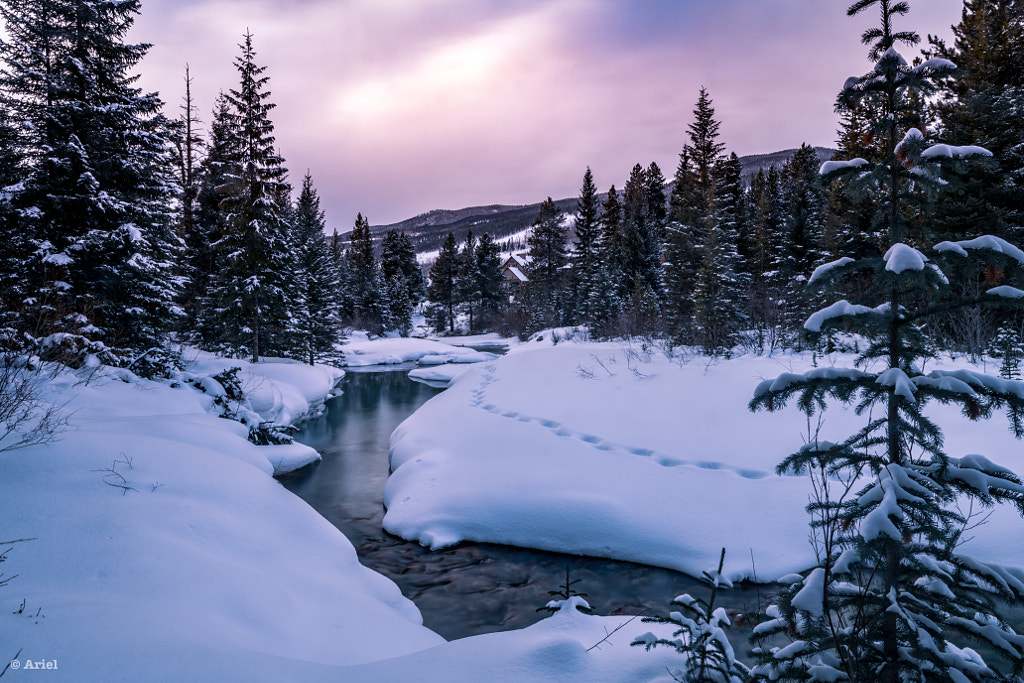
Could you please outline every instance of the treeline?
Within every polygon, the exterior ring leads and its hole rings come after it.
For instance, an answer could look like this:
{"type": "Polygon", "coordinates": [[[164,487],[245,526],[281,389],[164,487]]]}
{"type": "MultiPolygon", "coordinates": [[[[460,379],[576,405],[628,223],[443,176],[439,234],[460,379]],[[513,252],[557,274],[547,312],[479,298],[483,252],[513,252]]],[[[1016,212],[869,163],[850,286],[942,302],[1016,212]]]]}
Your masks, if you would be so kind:
{"type": "Polygon", "coordinates": [[[287,356],[310,362],[334,359],[342,326],[409,330],[411,310],[427,292],[410,242],[401,235],[388,235],[382,261],[374,261],[367,222],[360,216],[348,246],[325,237],[325,219],[311,175],[306,174],[297,195],[275,141],[269,80],[247,32],[234,63],[239,81],[217,98],[205,136],[191,92],[192,77],[186,68],[181,116],[168,118],[158,95],[137,89],[133,72],[150,47],[123,42],[139,10],[139,0],[102,4],[77,0],[3,0],[0,13],[10,37],[0,44],[0,237],[0,347],[76,365],[98,361],[142,369],[153,365],[170,339],[237,356],[287,356]]]}
{"type": "MultiPolygon", "coordinates": [[[[819,303],[804,292],[814,268],[842,257],[882,256],[890,246],[884,205],[877,192],[868,187],[851,194],[844,179],[823,183],[814,149],[805,144],[784,165],[759,171],[748,183],[742,180],[739,159],[719,142],[720,125],[707,90],[701,89],[674,177],[668,185],[658,164],[636,165],[620,191],[613,185],[600,204],[591,172],[587,169],[576,208],[573,240],[563,213],[549,200],[541,207],[528,242],[528,283],[506,312],[523,333],[549,326],[584,324],[596,335],[654,334],[716,354],[740,344],[760,351],[803,344],[802,324],[819,303]]],[[[907,242],[922,245],[986,234],[1019,241],[1024,223],[1024,62],[1021,49],[1021,4],[966,2],[952,46],[932,37],[925,57],[951,60],[959,70],[939,79],[937,98],[912,92],[912,114],[899,123],[902,130],[927,130],[931,141],[953,145],[977,144],[993,152],[992,157],[949,160],[951,175],[936,198],[911,183],[902,217],[909,224],[907,242]]],[[[1019,334],[1020,315],[956,311],[935,322],[929,331],[935,344],[972,353],[988,351],[1001,329],[1019,334]]],[[[837,160],[863,159],[873,164],[891,154],[873,128],[885,105],[875,97],[852,102],[841,100],[835,105],[840,118],[837,160]]],[[[978,292],[998,281],[999,273],[976,272],[961,279],[978,292]]]]}
{"type": "MultiPolygon", "coordinates": [[[[413,311],[428,295],[410,239],[399,232],[387,235],[376,257],[366,218],[360,215],[347,243],[324,237],[325,221],[313,180],[307,172],[297,193],[275,141],[269,80],[247,33],[235,61],[238,81],[218,98],[203,134],[187,71],[180,115],[169,118],[158,95],[137,88],[134,72],[150,46],[124,43],[140,6],[139,0],[95,3],[82,0],[0,0],[0,14],[9,36],[0,43],[0,328],[2,346],[73,363],[100,361],[131,366],[159,352],[169,338],[237,356],[285,355],[309,362],[334,357],[340,330],[349,325],[377,332],[411,330],[413,311]]],[[[806,298],[803,285],[814,268],[841,255],[877,255],[889,248],[879,198],[869,188],[851,197],[840,181],[822,185],[813,150],[804,145],[787,164],[743,182],[736,154],[726,156],[710,96],[702,89],[671,185],[656,164],[637,165],[621,188],[600,196],[588,169],[571,222],[553,201],[544,201],[528,241],[527,282],[499,285],[500,262],[496,240],[470,235],[442,243],[429,288],[428,318],[437,329],[492,329],[522,333],[552,325],[585,324],[597,335],[653,334],[718,352],[742,343],[761,349],[801,344],[800,325],[815,302],[806,298]]],[[[968,0],[951,46],[932,38],[929,55],[958,63],[958,79],[942,79],[937,97],[918,97],[902,129],[918,128],[940,143],[981,145],[994,152],[991,160],[950,161],[954,176],[935,201],[909,186],[905,212],[910,242],[989,233],[1013,239],[1024,217],[1024,74],[1019,2],[982,3],[968,0]]],[[[870,98],[855,104],[840,103],[839,159],[876,161],[888,154],[870,126],[882,110],[870,98]]],[[[929,330],[936,342],[974,352],[984,350],[1002,327],[1017,329],[1019,320],[953,312],[929,330]]],[[[965,279],[978,289],[998,280],[999,273],[978,272],[965,279]]]]}

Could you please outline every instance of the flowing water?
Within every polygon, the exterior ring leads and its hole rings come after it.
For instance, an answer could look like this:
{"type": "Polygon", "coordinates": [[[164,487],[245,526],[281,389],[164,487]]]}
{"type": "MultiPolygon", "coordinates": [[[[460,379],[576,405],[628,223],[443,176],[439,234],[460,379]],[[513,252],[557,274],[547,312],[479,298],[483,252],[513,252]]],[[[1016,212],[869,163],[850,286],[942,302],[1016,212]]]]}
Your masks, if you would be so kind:
{"type": "MultiPolygon", "coordinates": [[[[343,394],[329,401],[324,417],[305,423],[297,439],[323,453],[323,461],[281,478],[284,485],[306,501],[350,539],[364,565],[392,579],[421,610],[425,625],[449,640],[478,634],[526,627],[547,615],[536,610],[551,599],[548,592],[560,588],[568,566],[576,590],[584,593],[598,614],[665,614],[673,597],[685,592],[706,599],[709,590],[703,583],[678,572],[630,563],[479,543],[466,543],[444,550],[432,551],[384,532],[381,525],[384,513],[383,488],[389,472],[388,445],[391,432],[408,416],[441,390],[408,379],[406,367],[396,366],[384,371],[350,371],[342,383],[343,394]]],[[[763,588],[745,586],[719,594],[718,605],[737,611],[753,610],[768,597],[763,588]]],[[[637,620],[637,635],[649,629],[637,620]]],[[[735,642],[739,645],[746,634],[737,632],[735,642]]]]}

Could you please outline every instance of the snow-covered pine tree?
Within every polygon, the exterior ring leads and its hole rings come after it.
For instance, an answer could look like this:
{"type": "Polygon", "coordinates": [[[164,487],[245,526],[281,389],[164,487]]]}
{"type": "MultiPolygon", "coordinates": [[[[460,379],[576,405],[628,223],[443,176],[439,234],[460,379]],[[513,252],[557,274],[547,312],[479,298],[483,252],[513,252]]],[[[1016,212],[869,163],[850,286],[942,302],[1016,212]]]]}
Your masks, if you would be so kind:
{"type": "Polygon", "coordinates": [[[379,266],[375,258],[373,243],[368,219],[359,213],[350,236],[350,245],[346,253],[348,276],[347,286],[353,299],[353,322],[357,327],[379,333],[388,328],[390,321],[387,313],[386,294],[379,266]]]}
{"type": "Polygon", "coordinates": [[[783,299],[782,307],[785,312],[784,324],[791,339],[800,339],[800,327],[811,311],[810,304],[804,293],[807,281],[814,268],[823,262],[820,246],[823,226],[825,198],[818,172],[819,164],[816,153],[811,146],[804,143],[784,166],[781,173],[784,235],[785,241],[775,247],[778,257],[774,270],[779,271],[781,290],[778,295],[783,299]]]}
{"type": "Polygon", "coordinates": [[[411,241],[403,232],[391,230],[382,238],[380,266],[382,278],[385,284],[389,306],[389,315],[392,326],[400,331],[403,335],[408,334],[411,328],[413,309],[422,301],[425,287],[422,276],[411,241]]]}
{"type": "Polygon", "coordinates": [[[427,292],[431,305],[428,311],[428,319],[438,332],[444,332],[446,328],[450,332],[454,332],[455,318],[455,310],[457,299],[458,251],[454,234],[449,232],[429,273],[429,284],[427,292]]]}
{"type": "Polygon", "coordinates": [[[736,215],[742,195],[739,161],[734,154],[732,160],[722,160],[716,165],[714,210],[709,220],[703,251],[703,259],[696,275],[693,287],[694,331],[696,340],[708,355],[729,350],[745,316],[747,287],[745,274],[741,272],[739,254],[736,246],[738,235],[736,215]]]}
{"type": "Polygon", "coordinates": [[[682,657],[683,669],[669,672],[673,679],[682,683],[746,683],[751,670],[738,659],[729,638],[724,629],[732,626],[732,621],[724,609],[714,605],[718,591],[732,588],[732,583],[722,575],[725,553],[723,547],[717,571],[704,571],[701,578],[711,586],[711,593],[707,601],[685,594],[677,596],[671,604],[680,608],[666,616],[643,617],[643,622],[669,625],[674,628],[672,639],[660,638],[649,632],[642,635],[632,642],[631,646],[643,646],[648,651],[657,646],[673,647],[682,657]]]}
{"type": "Polygon", "coordinates": [[[197,344],[210,348],[220,341],[221,333],[216,301],[210,292],[218,272],[218,251],[213,245],[219,242],[226,233],[225,214],[220,210],[223,194],[228,185],[228,174],[237,174],[232,161],[231,146],[236,139],[229,103],[224,94],[220,93],[216,100],[205,146],[206,153],[198,169],[198,185],[193,217],[194,227],[190,240],[186,234],[186,272],[189,278],[185,288],[184,301],[188,324],[192,329],[197,344]]]}
{"type": "Polygon", "coordinates": [[[576,240],[570,258],[572,265],[571,274],[571,289],[574,305],[574,320],[590,325],[593,321],[591,298],[594,284],[597,278],[597,271],[601,266],[599,252],[600,225],[599,216],[600,204],[591,169],[587,166],[577,202],[577,217],[575,225],[576,240]]]}
{"type": "MultiPolygon", "coordinates": [[[[622,276],[619,296],[630,302],[635,313],[641,299],[648,299],[661,289],[660,251],[661,243],[659,238],[662,228],[662,221],[651,212],[662,206],[660,214],[664,216],[664,193],[659,187],[657,198],[649,195],[651,187],[647,171],[639,164],[635,164],[624,188],[623,197],[624,220],[622,224],[620,258],[622,276]]],[[[661,176],[659,169],[656,175],[661,176]]]]}
{"type": "Polygon", "coordinates": [[[960,22],[953,27],[954,42],[950,45],[930,35],[931,49],[924,52],[926,56],[945,58],[955,62],[960,69],[956,79],[944,79],[940,84],[940,96],[933,106],[939,117],[939,141],[955,145],[976,144],[992,151],[995,163],[974,164],[968,160],[957,174],[957,187],[940,195],[935,222],[942,239],[954,239],[983,230],[1007,239],[1020,239],[1013,229],[1024,226],[1024,5],[1018,0],[964,0],[960,22]]]}
{"type": "Polygon", "coordinates": [[[295,208],[292,231],[295,248],[293,256],[296,267],[291,274],[293,283],[298,290],[298,300],[293,302],[296,348],[292,350],[297,356],[312,365],[321,357],[332,355],[334,342],[338,341],[340,326],[340,298],[342,285],[337,267],[326,240],[324,213],[310,174],[307,170],[295,208]]]}
{"type": "Polygon", "coordinates": [[[955,504],[963,498],[983,507],[1006,501],[1024,512],[1024,487],[1017,475],[977,454],[956,458],[944,453],[941,429],[923,411],[928,402],[959,405],[968,419],[988,417],[994,409],[1006,407],[1016,436],[1024,436],[1024,386],[968,370],[921,372],[920,361],[929,355],[921,327],[934,313],[975,303],[1014,304],[1024,292],[1004,285],[970,302],[955,298],[945,273],[949,263],[976,256],[996,265],[1010,282],[1024,275],[1024,253],[995,236],[938,245],[927,253],[906,243],[905,207],[942,187],[942,168],[957,157],[987,153],[978,147],[929,146],[919,129],[900,129],[911,90],[928,96],[935,78],[956,68],[945,60],[930,60],[912,69],[893,47],[897,41],[916,43],[916,33],[892,31],[892,18],[908,12],[907,2],[860,0],[850,7],[850,15],[880,4],[883,25],[864,34],[879,59],[870,74],[848,80],[839,98],[846,102],[874,96],[885,109],[874,130],[889,152],[880,164],[861,159],[826,163],[821,170],[826,177],[842,177],[852,190],[869,188],[879,196],[890,243],[883,258],[842,259],[816,269],[811,283],[837,282],[851,274],[868,273],[874,285],[859,304],[842,300],[812,315],[804,326],[812,333],[845,323],[872,340],[854,368],[820,368],[802,375],[786,374],[758,385],[750,409],[778,410],[793,398],[807,414],[826,409],[828,398],[855,404],[858,414],[870,416],[866,427],[839,444],[812,441],[780,463],[779,472],[819,472],[821,483],[850,481],[849,495],[821,497],[809,506],[813,527],[827,542],[811,575],[781,591],[754,636],[791,638],[789,646],[758,647],[755,674],[762,680],[880,682],[1016,680],[1024,670],[1024,640],[999,616],[994,600],[1024,598],[1024,582],[1016,573],[964,556],[956,545],[967,521],[955,504]],[[988,662],[968,646],[977,641],[993,648],[988,662]]]}
{"type": "Polygon", "coordinates": [[[1001,359],[999,375],[1005,380],[1021,380],[1020,365],[1021,359],[1024,358],[1024,348],[1019,331],[1008,327],[1000,327],[992,344],[993,355],[1001,359]]]}
{"type": "Polygon", "coordinates": [[[499,246],[487,232],[481,236],[476,252],[477,265],[476,272],[479,281],[477,289],[480,293],[480,316],[484,327],[489,326],[495,319],[507,300],[503,287],[504,280],[499,246]]]}
{"type": "Polygon", "coordinates": [[[604,287],[615,301],[612,305],[614,310],[607,310],[595,315],[608,321],[618,316],[621,302],[616,293],[621,289],[622,273],[622,205],[619,194],[612,184],[602,205],[600,224],[600,235],[598,249],[603,267],[604,287]]]}
{"type": "Polygon", "coordinates": [[[564,214],[550,197],[543,202],[528,239],[529,255],[527,296],[534,319],[547,326],[560,324],[563,319],[567,298],[564,268],[567,262],[567,234],[564,214]]]}
{"type": "Polygon", "coordinates": [[[51,341],[72,359],[105,345],[129,352],[155,345],[179,312],[175,302],[181,283],[174,270],[182,244],[172,232],[171,205],[175,190],[171,169],[168,123],[160,113],[162,104],[157,95],[144,93],[134,85],[137,76],[131,73],[148,51],[149,45],[123,42],[139,11],[139,1],[91,3],[68,0],[13,0],[0,5],[0,12],[10,39],[0,43],[0,89],[12,120],[23,122],[16,142],[21,162],[22,182],[10,189],[11,206],[17,210],[21,233],[31,239],[33,256],[21,268],[26,280],[19,327],[44,347],[51,341]]]}
{"type": "Polygon", "coordinates": [[[392,230],[387,233],[383,239],[381,246],[381,270],[386,280],[392,278],[399,277],[404,281],[410,297],[411,305],[416,306],[426,298],[426,284],[411,240],[405,233],[392,230]]]}
{"type": "Polygon", "coordinates": [[[257,66],[251,33],[246,32],[235,65],[240,77],[239,87],[226,94],[233,138],[230,143],[227,171],[220,208],[225,217],[225,233],[216,244],[219,268],[211,294],[215,302],[225,350],[234,353],[249,353],[255,363],[270,350],[268,343],[281,336],[289,315],[286,294],[288,231],[278,199],[286,173],[283,161],[274,148],[274,127],[269,115],[275,105],[269,101],[268,76],[263,75],[267,67],[257,66]]]}
{"type": "MultiPolygon", "coordinates": [[[[15,303],[23,298],[24,283],[22,269],[30,254],[30,239],[22,230],[18,214],[11,202],[12,193],[4,189],[0,189],[0,243],[7,246],[0,255],[0,350],[9,349],[21,344],[15,326],[17,314],[15,303]]],[[[20,154],[17,143],[17,132],[11,124],[7,108],[0,97],[0,188],[10,188],[20,180],[20,154]]]]}
{"type": "Polygon", "coordinates": [[[477,242],[471,230],[469,230],[459,256],[457,279],[456,283],[457,295],[461,310],[468,316],[468,329],[471,334],[476,332],[478,323],[477,315],[481,296],[480,288],[480,279],[477,269],[479,264],[476,253],[477,242]]]}
{"type": "Polygon", "coordinates": [[[749,239],[746,269],[750,279],[748,311],[758,347],[773,349],[786,343],[784,323],[786,319],[785,302],[783,298],[782,276],[778,268],[777,254],[784,244],[783,217],[783,203],[780,174],[774,164],[766,171],[760,169],[753,179],[748,193],[749,219],[749,239]]]}

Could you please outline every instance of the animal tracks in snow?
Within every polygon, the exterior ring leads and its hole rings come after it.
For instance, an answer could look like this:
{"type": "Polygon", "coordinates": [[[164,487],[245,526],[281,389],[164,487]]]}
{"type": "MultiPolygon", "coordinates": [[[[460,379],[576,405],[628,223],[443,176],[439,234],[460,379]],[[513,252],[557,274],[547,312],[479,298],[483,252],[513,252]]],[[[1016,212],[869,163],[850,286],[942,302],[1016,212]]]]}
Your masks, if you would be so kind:
{"type": "Polygon", "coordinates": [[[561,438],[572,438],[601,451],[617,452],[647,458],[664,467],[676,467],[683,466],[709,470],[717,470],[728,471],[747,479],[760,479],[770,476],[772,472],[738,467],[715,461],[689,460],[657,452],[652,449],[633,447],[608,441],[599,436],[570,429],[561,423],[553,420],[526,415],[513,411],[505,410],[494,404],[485,402],[487,388],[496,381],[497,366],[490,364],[482,372],[478,386],[470,392],[469,405],[481,409],[498,417],[525,423],[534,423],[561,438]]]}

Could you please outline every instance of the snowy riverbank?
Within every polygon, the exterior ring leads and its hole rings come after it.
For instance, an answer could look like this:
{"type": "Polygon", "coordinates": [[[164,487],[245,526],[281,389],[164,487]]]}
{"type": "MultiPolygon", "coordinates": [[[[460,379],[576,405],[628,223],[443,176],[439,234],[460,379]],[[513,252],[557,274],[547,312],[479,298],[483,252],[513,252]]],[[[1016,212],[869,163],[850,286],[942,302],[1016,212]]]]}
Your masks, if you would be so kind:
{"type": "MultiPolygon", "coordinates": [[[[793,407],[774,413],[751,413],[745,408],[761,379],[812,369],[811,354],[712,361],[702,357],[672,358],[637,344],[560,342],[556,347],[548,341],[523,343],[499,360],[471,367],[397,429],[391,443],[394,473],[387,483],[385,529],[435,548],[470,540],[608,557],[667,567],[695,575],[715,565],[721,546],[727,547],[726,569],[729,577],[769,580],[813,566],[805,508],[812,487],[806,477],[776,476],[775,465],[809,438],[807,419],[793,407]]],[[[968,422],[954,409],[934,405],[929,412],[946,431],[946,450],[955,457],[977,452],[1016,471],[1024,471],[1022,444],[1013,439],[1001,414],[988,421],[968,422]]],[[[984,526],[971,532],[970,553],[980,559],[1024,568],[1024,523],[1011,508],[999,508],[984,526]]],[[[841,408],[827,410],[818,439],[839,441],[859,429],[866,419],[841,408]]],[[[849,367],[854,357],[837,355],[816,362],[849,367]]]]}
{"type": "MultiPolygon", "coordinates": [[[[255,446],[246,440],[247,427],[218,417],[217,386],[210,378],[236,365],[248,399],[242,407],[264,420],[286,423],[318,409],[343,373],[334,369],[273,360],[256,365],[192,353],[186,376],[206,388],[206,394],[181,381],[151,382],[115,370],[101,369],[84,385],[79,375],[65,373],[43,388],[43,399],[64,404],[70,425],[54,443],[0,454],[0,554],[6,551],[0,571],[11,582],[0,588],[0,671],[9,661],[53,663],[46,679],[72,681],[186,680],[303,681],[463,680],[600,681],[668,680],[664,673],[677,657],[671,652],[646,653],[627,644],[650,626],[634,622],[592,652],[586,651],[628,618],[560,614],[527,630],[448,642],[421,626],[419,611],[390,581],[359,564],[351,542],[270,476],[319,457],[305,446],[255,446]]],[[[36,672],[10,667],[3,680],[17,681],[36,672]]]]}

